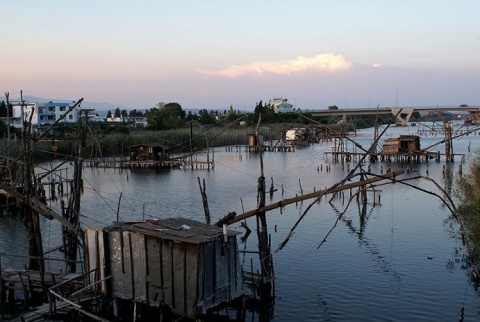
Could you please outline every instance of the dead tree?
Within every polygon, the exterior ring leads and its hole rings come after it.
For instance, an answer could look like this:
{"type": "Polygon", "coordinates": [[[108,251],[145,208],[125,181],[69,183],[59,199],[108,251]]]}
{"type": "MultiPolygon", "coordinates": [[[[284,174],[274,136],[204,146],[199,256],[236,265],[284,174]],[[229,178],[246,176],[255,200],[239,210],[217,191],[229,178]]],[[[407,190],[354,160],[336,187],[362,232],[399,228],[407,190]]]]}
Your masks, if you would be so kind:
{"type": "Polygon", "coordinates": [[[256,216],[257,224],[257,231],[259,246],[259,256],[261,268],[261,290],[260,294],[263,299],[268,299],[271,295],[273,275],[273,271],[269,241],[269,240],[265,210],[260,210],[265,208],[265,202],[266,188],[263,163],[263,155],[262,146],[259,139],[259,130],[261,119],[261,115],[260,113],[256,130],[256,138],[260,159],[260,175],[258,179],[257,191],[257,208],[259,211],[256,216]]]}
{"type": "MultiPolygon", "coordinates": [[[[73,184],[73,192],[70,196],[67,208],[64,212],[64,219],[74,227],[79,227],[79,220],[81,196],[83,185],[82,173],[83,167],[84,148],[86,143],[86,133],[88,121],[88,110],[85,110],[84,123],[80,130],[80,138],[78,148],[78,154],[75,160],[73,184]]],[[[62,233],[63,236],[64,252],[67,268],[67,272],[76,272],[77,249],[79,244],[78,236],[73,232],[65,227],[64,226],[62,233]]]]}
{"type": "Polygon", "coordinates": [[[203,206],[204,207],[205,219],[206,223],[209,224],[211,223],[210,214],[209,210],[207,197],[206,190],[205,179],[203,179],[203,187],[202,187],[199,176],[197,178],[198,182],[202,198],[203,206]]]}

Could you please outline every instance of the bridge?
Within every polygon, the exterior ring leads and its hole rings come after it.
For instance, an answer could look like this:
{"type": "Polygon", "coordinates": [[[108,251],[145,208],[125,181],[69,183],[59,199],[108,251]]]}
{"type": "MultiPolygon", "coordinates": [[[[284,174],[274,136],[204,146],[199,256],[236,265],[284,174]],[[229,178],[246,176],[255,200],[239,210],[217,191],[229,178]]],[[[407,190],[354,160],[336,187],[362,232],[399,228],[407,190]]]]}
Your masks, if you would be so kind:
{"type": "Polygon", "coordinates": [[[414,112],[468,112],[472,119],[472,124],[480,125],[480,106],[422,106],[420,107],[388,107],[366,108],[344,109],[311,110],[308,111],[313,116],[342,116],[346,117],[348,115],[391,115],[396,116],[395,121],[396,125],[402,126],[407,125],[411,117],[414,112]]]}

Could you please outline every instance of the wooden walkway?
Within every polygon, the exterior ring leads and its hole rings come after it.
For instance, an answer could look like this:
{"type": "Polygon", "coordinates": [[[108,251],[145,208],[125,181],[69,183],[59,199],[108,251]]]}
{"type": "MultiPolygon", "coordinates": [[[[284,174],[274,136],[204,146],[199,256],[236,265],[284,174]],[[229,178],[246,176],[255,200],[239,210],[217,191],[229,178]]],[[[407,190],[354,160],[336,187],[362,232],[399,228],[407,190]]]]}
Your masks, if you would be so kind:
{"type": "MultiPolygon", "coordinates": [[[[23,305],[23,309],[29,309],[34,301],[35,293],[37,299],[39,294],[47,294],[48,289],[63,282],[70,281],[82,275],[83,274],[45,273],[42,276],[39,271],[30,270],[5,269],[1,271],[0,287],[2,302],[0,306],[4,311],[15,306],[23,305]]],[[[85,283],[81,280],[76,280],[73,282],[68,284],[68,288],[66,287],[62,289],[62,293],[67,294],[83,287],[85,283]]]]}
{"type": "MultiPolygon", "coordinates": [[[[403,163],[416,162],[429,162],[429,160],[433,160],[440,163],[442,155],[444,157],[446,155],[439,152],[435,152],[421,151],[422,152],[402,153],[398,153],[394,154],[390,153],[384,153],[380,152],[376,153],[368,153],[368,160],[373,158],[378,161],[385,162],[399,162],[403,163]]],[[[362,157],[366,153],[344,152],[325,152],[326,155],[331,155],[334,161],[338,161],[342,160],[347,162],[352,161],[356,161],[362,157]]],[[[460,156],[462,163],[466,155],[462,154],[451,154],[452,158],[460,156]]]]}
{"type": "Polygon", "coordinates": [[[181,159],[182,160],[174,160],[152,161],[131,161],[127,160],[123,161],[107,160],[91,160],[86,163],[91,167],[100,168],[110,168],[133,169],[162,169],[160,168],[169,169],[196,169],[205,169],[209,170],[214,168],[214,161],[193,161],[181,159]]]}

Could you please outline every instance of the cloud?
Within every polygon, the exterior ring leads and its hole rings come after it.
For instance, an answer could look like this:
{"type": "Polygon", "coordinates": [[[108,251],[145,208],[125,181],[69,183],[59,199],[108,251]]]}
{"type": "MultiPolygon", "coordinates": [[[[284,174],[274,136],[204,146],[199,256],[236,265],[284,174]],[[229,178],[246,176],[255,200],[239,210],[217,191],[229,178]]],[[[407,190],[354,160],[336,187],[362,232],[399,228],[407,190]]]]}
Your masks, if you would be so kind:
{"type": "Polygon", "coordinates": [[[384,64],[376,63],[375,63],[371,65],[371,67],[378,68],[383,67],[384,64]]]}
{"type": "Polygon", "coordinates": [[[233,78],[246,75],[271,73],[272,74],[289,74],[299,72],[312,70],[315,71],[326,71],[331,72],[349,69],[353,64],[343,56],[327,53],[325,54],[321,54],[311,57],[306,57],[300,56],[293,60],[271,61],[261,61],[243,65],[232,65],[227,68],[218,70],[211,70],[197,69],[196,71],[203,74],[215,76],[220,76],[233,78]]]}

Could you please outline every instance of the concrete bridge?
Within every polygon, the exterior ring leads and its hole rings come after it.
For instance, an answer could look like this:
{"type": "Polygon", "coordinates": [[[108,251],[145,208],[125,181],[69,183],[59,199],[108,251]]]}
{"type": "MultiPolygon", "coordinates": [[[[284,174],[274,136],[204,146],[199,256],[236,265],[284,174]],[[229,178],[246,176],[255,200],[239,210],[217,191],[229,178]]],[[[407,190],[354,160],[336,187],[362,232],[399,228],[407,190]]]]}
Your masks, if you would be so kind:
{"type": "Polygon", "coordinates": [[[414,111],[415,112],[468,112],[472,119],[472,124],[480,125],[480,106],[422,106],[420,107],[388,107],[366,108],[344,109],[311,110],[308,111],[313,116],[342,116],[346,117],[348,115],[389,115],[396,116],[395,121],[396,125],[402,126],[407,125],[414,111]]]}

